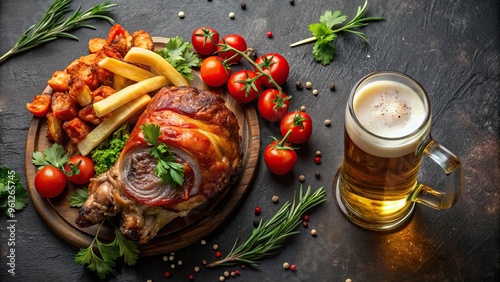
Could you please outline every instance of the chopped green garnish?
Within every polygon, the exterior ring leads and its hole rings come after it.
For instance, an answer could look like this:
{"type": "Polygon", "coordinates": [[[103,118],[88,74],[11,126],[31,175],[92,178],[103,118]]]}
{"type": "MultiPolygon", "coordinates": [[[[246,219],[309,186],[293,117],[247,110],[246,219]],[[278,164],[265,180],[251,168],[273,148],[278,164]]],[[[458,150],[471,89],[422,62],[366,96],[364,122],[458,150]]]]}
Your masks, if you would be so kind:
{"type": "Polygon", "coordinates": [[[175,36],[177,37],[170,38],[166,45],[166,47],[155,52],[160,55],[164,58],[184,77],[188,80],[193,80],[192,67],[199,67],[201,64],[201,60],[199,56],[195,54],[192,50],[192,44],[188,42],[184,42],[182,37],[175,36]]]}

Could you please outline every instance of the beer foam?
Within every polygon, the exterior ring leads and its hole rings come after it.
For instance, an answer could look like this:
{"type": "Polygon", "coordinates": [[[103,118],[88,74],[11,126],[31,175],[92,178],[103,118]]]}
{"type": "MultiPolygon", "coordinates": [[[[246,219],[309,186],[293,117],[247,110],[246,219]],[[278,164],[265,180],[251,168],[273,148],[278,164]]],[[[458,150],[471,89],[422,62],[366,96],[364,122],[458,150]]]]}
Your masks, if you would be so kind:
{"type": "Polygon", "coordinates": [[[376,81],[368,84],[359,89],[354,99],[353,104],[354,111],[360,123],[369,131],[379,136],[392,138],[405,136],[417,130],[424,120],[426,115],[425,107],[423,103],[411,88],[403,84],[392,81],[376,81]]]}
{"type": "Polygon", "coordinates": [[[355,144],[367,153],[377,156],[390,158],[402,156],[415,151],[421,141],[428,133],[430,129],[430,118],[428,121],[427,127],[415,135],[410,135],[409,137],[396,140],[380,139],[373,135],[385,138],[399,138],[407,136],[415,131],[426,121],[427,113],[426,105],[415,91],[406,85],[395,81],[380,80],[368,83],[358,89],[353,101],[353,110],[359,122],[366,129],[375,135],[366,132],[355,122],[348,109],[346,109],[345,128],[350,137],[355,144]]]}

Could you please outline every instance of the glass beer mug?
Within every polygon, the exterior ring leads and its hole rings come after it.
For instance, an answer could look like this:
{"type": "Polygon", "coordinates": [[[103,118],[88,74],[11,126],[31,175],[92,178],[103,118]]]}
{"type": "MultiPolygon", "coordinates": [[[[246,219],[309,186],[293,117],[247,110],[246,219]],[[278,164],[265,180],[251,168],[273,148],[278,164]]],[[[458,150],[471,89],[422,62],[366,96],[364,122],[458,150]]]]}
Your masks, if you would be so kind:
{"type": "Polygon", "coordinates": [[[463,175],[460,162],[455,155],[433,140],[430,135],[431,117],[431,108],[427,94],[420,84],[408,76],[397,72],[380,71],[369,74],[356,83],[351,93],[346,107],[344,139],[344,160],[335,177],[334,184],[338,206],[351,221],[360,226],[372,230],[390,230],[399,226],[409,218],[417,202],[439,210],[448,209],[459,200],[463,187],[463,175]],[[427,156],[440,165],[447,176],[443,190],[437,190],[419,182],[417,178],[423,156],[427,156]]]}

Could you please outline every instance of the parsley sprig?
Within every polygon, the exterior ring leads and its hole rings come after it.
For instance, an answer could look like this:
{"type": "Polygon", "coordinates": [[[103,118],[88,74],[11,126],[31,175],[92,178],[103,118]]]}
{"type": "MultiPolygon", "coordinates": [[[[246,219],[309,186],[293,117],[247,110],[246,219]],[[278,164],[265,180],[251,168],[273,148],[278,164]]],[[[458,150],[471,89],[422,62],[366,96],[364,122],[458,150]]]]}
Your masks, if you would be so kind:
{"type": "Polygon", "coordinates": [[[175,36],[169,39],[170,40],[166,43],[166,47],[155,52],[167,60],[182,76],[191,81],[194,77],[192,73],[192,67],[199,67],[201,64],[201,60],[199,56],[195,54],[192,50],[192,44],[189,42],[184,42],[182,37],[175,36]]]}
{"type": "Polygon", "coordinates": [[[10,50],[0,57],[0,63],[15,54],[25,51],[42,44],[56,39],[62,37],[78,40],[78,38],[68,32],[75,29],[83,27],[88,28],[95,29],[95,27],[85,23],[87,20],[97,18],[104,19],[111,23],[114,23],[113,19],[106,15],[118,4],[112,4],[108,1],[99,4],[85,11],[81,11],[81,6],[64,20],[64,16],[71,10],[71,0],[55,0],[50,6],[38,23],[29,27],[21,36],[15,44],[10,50]]]}
{"type": "Polygon", "coordinates": [[[333,61],[336,51],[333,43],[337,38],[337,34],[343,31],[351,33],[361,37],[364,41],[368,42],[368,37],[363,33],[355,29],[366,26],[373,21],[381,21],[385,19],[381,17],[364,17],[368,6],[368,1],[366,0],[362,7],[358,7],[356,16],[345,25],[338,27],[337,26],[343,23],[348,18],[339,11],[334,11],[336,12],[326,11],[320,18],[319,23],[314,23],[309,25],[309,29],[314,36],[289,45],[293,47],[308,43],[315,42],[312,51],[314,60],[324,65],[328,65],[333,61]]]}
{"type": "Polygon", "coordinates": [[[13,218],[15,217],[14,212],[22,210],[27,204],[28,200],[28,195],[21,182],[20,176],[13,170],[3,165],[0,169],[0,213],[5,213],[8,217],[13,218]]]}
{"type": "Polygon", "coordinates": [[[302,222],[302,215],[307,211],[325,201],[326,190],[322,187],[311,193],[311,187],[308,187],[304,195],[301,186],[297,203],[295,197],[291,203],[287,201],[278,211],[273,217],[264,222],[261,220],[258,226],[255,228],[247,239],[238,245],[238,238],[235,242],[232,249],[224,259],[213,262],[207,265],[209,267],[232,265],[238,263],[246,263],[253,267],[257,267],[260,260],[266,256],[275,254],[279,252],[285,240],[292,235],[299,233],[296,229],[302,222]]]}
{"type": "Polygon", "coordinates": [[[50,147],[46,148],[43,153],[39,151],[34,152],[32,156],[32,163],[37,166],[39,170],[45,166],[53,166],[59,169],[64,171],[64,165],[69,161],[69,157],[66,151],[62,145],[55,143],[50,147]]]}
{"type": "Polygon", "coordinates": [[[92,242],[87,248],[81,249],[75,256],[75,263],[82,265],[88,264],[87,268],[92,271],[96,272],[101,279],[104,279],[109,272],[111,272],[118,258],[122,257],[127,265],[133,265],[137,262],[139,251],[137,245],[132,241],[124,237],[120,232],[118,228],[115,228],[115,236],[113,241],[109,243],[104,243],[99,240],[98,235],[105,220],[103,220],[100,225],[92,242]],[[99,254],[93,251],[96,244],[99,254]]]}
{"type": "Polygon", "coordinates": [[[151,156],[157,159],[157,164],[155,168],[155,174],[165,183],[171,185],[181,185],[184,180],[184,165],[175,162],[175,158],[169,149],[167,145],[163,143],[158,141],[161,134],[159,125],[146,123],[146,124],[140,126],[145,139],[149,146],[153,146],[150,152],[151,156]]]}

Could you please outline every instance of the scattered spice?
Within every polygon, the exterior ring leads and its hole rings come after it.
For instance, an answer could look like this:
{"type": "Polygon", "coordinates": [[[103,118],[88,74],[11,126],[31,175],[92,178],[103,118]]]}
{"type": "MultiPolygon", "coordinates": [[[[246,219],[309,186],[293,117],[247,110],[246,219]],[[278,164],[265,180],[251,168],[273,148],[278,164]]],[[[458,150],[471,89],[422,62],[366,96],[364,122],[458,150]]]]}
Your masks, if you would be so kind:
{"type": "Polygon", "coordinates": [[[293,264],[290,266],[290,270],[294,272],[295,270],[296,272],[297,266],[294,264],[293,264]]]}
{"type": "Polygon", "coordinates": [[[201,244],[204,245],[206,245],[206,240],[201,240],[201,244]]]}
{"type": "Polygon", "coordinates": [[[306,181],[305,180],[305,176],[304,175],[300,175],[299,177],[299,181],[302,182],[306,181]]]}
{"type": "Polygon", "coordinates": [[[241,3],[240,6],[242,10],[246,10],[246,3],[241,3]]]}
{"type": "Polygon", "coordinates": [[[213,250],[217,250],[219,248],[218,244],[215,244],[212,246],[213,250]]]}
{"type": "Polygon", "coordinates": [[[299,81],[298,80],[295,84],[296,88],[298,91],[302,91],[303,90],[303,86],[301,82],[299,81]]]}
{"type": "Polygon", "coordinates": [[[301,106],[300,109],[300,111],[305,112],[306,111],[306,107],[305,106],[301,106]]]}
{"type": "Polygon", "coordinates": [[[331,83],[329,87],[330,91],[335,91],[335,86],[336,88],[335,84],[332,83],[332,85],[331,83]]]}
{"type": "Polygon", "coordinates": [[[267,37],[270,38],[272,38],[273,37],[273,33],[270,31],[267,32],[267,37]]]}
{"type": "Polygon", "coordinates": [[[171,268],[174,269],[176,267],[175,264],[171,264],[171,268]]]}
{"type": "Polygon", "coordinates": [[[242,269],[245,269],[246,267],[245,263],[244,265],[243,263],[241,266],[242,269]]]}
{"type": "Polygon", "coordinates": [[[256,215],[260,215],[261,213],[261,208],[262,207],[259,206],[255,207],[255,213],[256,215]]]}
{"type": "Polygon", "coordinates": [[[188,276],[189,280],[194,280],[194,276],[192,274],[188,276]]]}
{"type": "Polygon", "coordinates": [[[283,268],[286,270],[288,270],[290,266],[288,262],[284,262],[283,264],[283,268]]]}
{"type": "Polygon", "coordinates": [[[278,203],[279,199],[280,198],[276,195],[275,194],[272,198],[272,202],[274,203],[278,203]]]}
{"type": "Polygon", "coordinates": [[[315,153],[315,155],[320,157],[321,155],[321,151],[317,150],[315,153]]]}
{"type": "Polygon", "coordinates": [[[172,261],[176,258],[175,257],[171,255],[170,257],[169,255],[169,260],[172,261]]]}
{"type": "Polygon", "coordinates": [[[315,174],[315,178],[318,179],[321,177],[320,171],[316,171],[315,174]]]}
{"type": "Polygon", "coordinates": [[[307,228],[308,226],[308,222],[307,221],[303,221],[302,224],[304,228],[307,228]]]}
{"type": "Polygon", "coordinates": [[[179,266],[183,264],[182,260],[179,260],[177,264],[179,265],[179,266]]]}
{"type": "Polygon", "coordinates": [[[209,262],[205,259],[203,259],[202,262],[203,265],[205,265],[209,262]]]}
{"type": "Polygon", "coordinates": [[[315,165],[316,164],[321,164],[321,157],[317,156],[314,158],[315,165]]]}
{"type": "Polygon", "coordinates": [[[312,87],[312,83],[309,81],[307,81],[305,85],[306,89],[311,89],[312,87]]]}
{"type": "Polygon", "coordinates": [[[311,231],[311,235],[315,237],[316,235],[317,237],[317,230],[316,229],[312,229],[311,231]]]}
{"type": "Polygon", "coordinates": [[[295,3],[295,1],[293,0],[289,0],[290,5],[292,5],[292,7],[295,3]]]}
{"type": "Polygon", "coordinates": [[[305,214],[304,216],[303,214],[303,220],[305,221],[309,221],[310,219],[309,215],[305,214]]]}
{"type": "Polygon", "coordinates": [[[215,257],[220,258],[222,255],[223,254],[219,251],[216,251],[215,253],[215,257]]]}
{"type": "Polygon", "coordinates": [[[220,282],[226,281],[225,280],[224,276],[220,276],[219,279],[220,282]]]}
{"type": "Polygon", "coordinates": [[[200,271],[200,267],[199,266],[195,266],[194,269],[195,272],[199,272],[200,271]]]}
{"type": "Polygon", "coordinates": [[[325,126],[330,126],[331,124],[331,120],[330,119],[326,119],[324,122],[325,126]]]}
{"type": "Polygon", "coordinates": [[[235,271],[233,271],[230,273],[231,277],[235,277],[236,276],[235,271]]]}
{"type": "Polygon", "coordinates": [[[253,226],[256,227],[260,226],[259,225],[259,221],[258,220],[254,220],[253,222],[253,226]]]}
{"type": "Polygon", "coordinates": [[[234,12],[230,12],[229,15],[230,18],[233,19],[235,18],[235,13],[234,12]]]}
{"type": "Polygon", "coordinates": [[[317,96],[319,92],[318,91],[317,89],[314,89],[312,92],[313,95],[316,96],[317,96]]]}
{"type": "Polygon", "coordinates": [[[165,271],[167,272],[164,272],[164,277],[169,278],[171,277],[171,273],[169,271],[165,271]]]}
{"type": "Polygon", "coordinates": [[[226,270],[223,274],[225,278],[226,276],[226,278],[230,277],[230,273],[227,271],[226,270]]]}
{"type": "Polygon", "coordinates": [[[185,17],[185,13],[183,11],[179,11],[181,12],[178,12],[178,17],[182,19],[185,17]]]}
{"type": "Polygon", "coordinates": [[[237,276],[241,275],[240,274],[239,270],[236,270],[234,271],[237,276]]]}
{"type": "Polygon", "coordinates": [[[163,256],[163,261],[166,261],[164,262],[168,261],[168,256],[163,256]]]}

